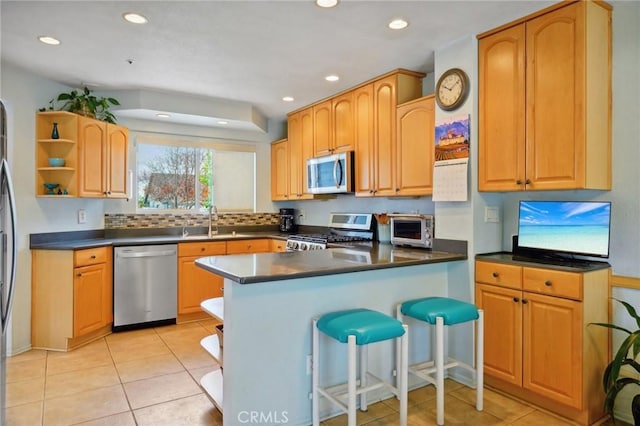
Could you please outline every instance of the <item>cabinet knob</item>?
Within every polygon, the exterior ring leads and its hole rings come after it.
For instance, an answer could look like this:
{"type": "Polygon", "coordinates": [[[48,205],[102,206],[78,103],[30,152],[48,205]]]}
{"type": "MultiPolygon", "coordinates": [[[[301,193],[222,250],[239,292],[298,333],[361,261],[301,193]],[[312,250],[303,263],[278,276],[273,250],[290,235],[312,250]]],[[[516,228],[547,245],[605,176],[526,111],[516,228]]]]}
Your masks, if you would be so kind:
{"type": "Polygon", "coordinates": [[[494,278],[498,278],[499,277],[499,273],[497,272],[493,272],[492,275],[494,278]]]}
{"type": "Polygon", "coordinates": [[[201,247],[200,249],[201,251],[205,251],[205,247],[201,247]]]}
{"type": "Polygon", "coordinates": [[[374,193],[374,190],[370,190],[369,193],[372,194],[374,193]]]}
{"type": "Polygon", "coordinates": [[[526,186],[527,185],[531,184],[531,180],[530,179],[526,179],[525,182],[526,186]]]}
{"type": "Polygon", "coordinates": [[[526,299],[522,299],[522,303],[525,304],[529,303],[528,302],[528,300],[526,299]]]}
{"type": "Polygon", "coordinates": [[[522,180],[518,179],[516,181],[517,186],[518,185],[522,185],[522,180]]]}
{"type": "Polygon", "coordinates": [[[82,273],[77,273],[77,277],[81,277],[82,275],[82,273]]]}
{"type": "Polygon", "coordinates": [[[545,286],[550,287],[552,286],[552,282],[549,280],[547,280],[544,282],[545,286]]]}
{"type": "Polygon", "coordinates": [[[93,259],[96,259],[96,255],[93,255],[89,258],[93,259]]]}
{"type": "Polygon", "coordinates": [[[513,297],[513,301],[517,303],[517,301],[518,303],[520,299],[517,297],[513,297]]]}

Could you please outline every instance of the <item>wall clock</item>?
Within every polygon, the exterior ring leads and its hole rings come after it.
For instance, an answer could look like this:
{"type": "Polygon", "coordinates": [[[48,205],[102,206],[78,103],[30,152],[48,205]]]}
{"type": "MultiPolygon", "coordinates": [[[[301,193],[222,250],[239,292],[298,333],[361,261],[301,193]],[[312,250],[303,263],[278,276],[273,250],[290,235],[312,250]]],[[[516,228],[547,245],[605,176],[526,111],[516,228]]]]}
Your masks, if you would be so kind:
{"type": "Polygon", "coordinates": [[[453,68],[444,72],[439,79],[436,85],[435,94],[435,98],[438,105],[442,110],[450,111],[458,108],[467,98],[469,91],[469,79],[466,73],[462,70],[458,68],[453,68]]]}

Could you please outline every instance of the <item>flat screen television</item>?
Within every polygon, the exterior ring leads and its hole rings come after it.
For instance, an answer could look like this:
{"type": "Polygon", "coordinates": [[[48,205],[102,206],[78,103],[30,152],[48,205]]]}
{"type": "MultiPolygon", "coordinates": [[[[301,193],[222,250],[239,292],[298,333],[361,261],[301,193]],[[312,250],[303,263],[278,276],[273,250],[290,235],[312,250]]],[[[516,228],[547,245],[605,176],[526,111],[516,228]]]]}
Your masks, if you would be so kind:
{"type": "Polygon", "coordinates": [[[518,225],[517,252],[522,254],[563,258],[571,258],[575,255],[592,257],[609,258],[610,234],[611,202],[591,201],[520,201],[518,225]]]}

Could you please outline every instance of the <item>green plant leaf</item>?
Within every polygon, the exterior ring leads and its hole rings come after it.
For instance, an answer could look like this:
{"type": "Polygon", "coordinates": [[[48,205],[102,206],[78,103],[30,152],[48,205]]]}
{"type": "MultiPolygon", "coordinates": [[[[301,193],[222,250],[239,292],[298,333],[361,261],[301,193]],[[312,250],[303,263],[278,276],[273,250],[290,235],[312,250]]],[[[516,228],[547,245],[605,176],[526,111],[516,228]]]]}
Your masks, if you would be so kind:
{"type": "Polygon", "coordinates": [[[618,326],[614,324],[604,323],[589,323],[589,325],[592,325],[604,327],[608,328],[615,329],[622,331],[628,334],[632,334],[633,333],[629,330],[622,327],[618,326]]]}
{"type": "Polygon", "coordinates": [[[618,299],[612,299],[615,300],[622,304],[626,309],[630,316],[635,319],[638,328],[640,329],[640,318],[636,312],[635,308],[631,305],[628,303],[618,299]]]}

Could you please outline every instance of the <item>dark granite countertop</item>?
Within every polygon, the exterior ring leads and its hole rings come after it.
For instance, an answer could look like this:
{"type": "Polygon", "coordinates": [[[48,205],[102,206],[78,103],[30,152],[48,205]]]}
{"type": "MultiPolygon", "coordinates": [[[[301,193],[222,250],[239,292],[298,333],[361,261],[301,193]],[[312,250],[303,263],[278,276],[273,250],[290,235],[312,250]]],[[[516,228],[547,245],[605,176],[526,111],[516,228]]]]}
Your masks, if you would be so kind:
{"type": "Polygon", "coordinates": [[[121,235],[109,236],[105,236],[103,232],[56,233],[48,234],[38,234],[47,237],[35,238],[31,237],[30,249],[55,250],[71,250],[82,249],[106,246],[121,246],[167,244],[197,242],[221,241],[262,238],[286,239],[288,235],[274,231],[259,232],[253,231],[247,232],[226,232],[215,235],[210,238],[206,235],[195,234],[184,237],[180,235],[143,235],[125,236],[121,235]]]}
{"type": "Polygon", "coordinates": [[[461,253],[395,247],[388,244],[373,244],[372,247],[350,248],[333,248],[325,250],[218,256],[203,257],[195,261],[198,266],[214,273],[242,284],[251,284],[263,282],[346,273],[388,268],[455,261],[467,259],[467,254],[461,253]]]}
{"type": "Polygon", "coordinates": [[[544,268],[572,272],[586,272],[609,268],[611,264],[601,261],[593,261],[577,259],[568,259],[565,261],[549,259],[529,257],[508,252],[494,252],[496,253],[476,254],[476,260],[483,260],[500,263],[513,264],[523,266],[544,268]]]}

